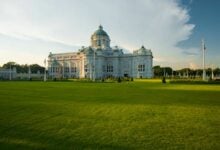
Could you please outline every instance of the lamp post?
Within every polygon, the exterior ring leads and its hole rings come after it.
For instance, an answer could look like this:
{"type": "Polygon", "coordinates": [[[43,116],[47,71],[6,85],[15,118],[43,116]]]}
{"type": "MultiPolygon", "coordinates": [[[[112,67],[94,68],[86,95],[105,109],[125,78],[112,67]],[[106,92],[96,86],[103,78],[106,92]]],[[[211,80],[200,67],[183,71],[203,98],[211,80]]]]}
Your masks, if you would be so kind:
{"type": "Polygon", "coordinates": [[[212,64],[212,81],[214,78],[214,74],[213,70],[214,68],[212,64]]]}
{"type": "Polygon", "coordinates": [[[202,45],[203,59],[203,78],[202,78],[204,82],[206,80],[206,76],[205,65],[205,51],[206,49],[204,40],[202,38],[202,45]]]}
{"type": "Polygon", "coordinates": [[[165,66],[163,70],[164,74],[164,77],[166,77],[166,75],[165,66]]]}
{"type": "Polygon", "coordinates": [[[172,78],[174,78],[174,73],[173,68],[171,68],[172,70],[172,78]]]}
{"type": "Polygon", "coordinates": [[[186,71],[188,72],[186,72],[187,74],[187,80],[189,77],[189,70],[188,67],[186,71]]]}
{"type": "Polygon", "coordinates": [[[53,80],[54,74],[53,61],[53,59],[50,59],[50,63],[51,69],[50,67],[51,71],[51,76],[53,80]]]}
{"type": "Polygon", "coordinates": [[[12,78],[12,74],[11,67],[11,63],[10,65],[10,69],[9,74],[10,72],[9,76],[9,80],[13,79],[12,78]]]}
{"type": "Polygon", "coordinates": [[[94,64],[94,71],[93,74],[94,72],[93,78],[94,83],[96,79],[96,62],[95,58],[96,60],[95,55],[95,49],[94,51],[94,62],[93,60],[94,64]]]}
{"type": "Polygon", "coordinates": [[[70,79],[71,75],[71,62],[69,60],[69,76],[68,76],[70,79]]]}
{"type": "Polygon", "coordinates": [[[44,71],[44,82],[46,82],[46,60],[45,58],[44,63],[45,68],[44,71]]]}
{"type": "Polygon", "coordinates": [[[63,75],[63,79],[64,77],[64,75],[65,71],[64,73],[65,65],[65,60],[63,58],[63,73],[62,71],[63,75]]]}
{"type": "Polygon", "coordinates": [[[29,64],[28,69],[28,75],[30,81],[31,79],[31,69],[29,64]]]}

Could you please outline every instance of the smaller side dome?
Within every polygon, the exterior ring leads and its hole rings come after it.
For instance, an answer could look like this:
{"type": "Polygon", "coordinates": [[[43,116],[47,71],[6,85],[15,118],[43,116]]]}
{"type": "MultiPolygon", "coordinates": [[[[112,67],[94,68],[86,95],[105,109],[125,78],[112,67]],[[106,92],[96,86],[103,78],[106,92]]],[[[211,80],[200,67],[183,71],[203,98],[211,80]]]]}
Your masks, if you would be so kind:
{"type": "Polygon", "coordinates": [[[49,57],[53,57],[51,56],[53,55],[51,51],[48,56],[49,57]]]}
{"type": "Polygon", "coordinates": [[[84,47],[78,51],[81,52],[87,55],[91,55],[94,54],[94,49],[91,47],[84,47]]]}
{"type": "Polygon", "coordinates": [[[55,66],[59,66],[60,64],[56,59],[52,61],[52,65],[55,66]]]}
{"type": "Polygon", "coordinates": [[[143,46],[141,46],[141,48],[137,50],[136,49],[133,53],[137,55],[152,55],[152,54],[151,50],[147,49],[143,46]]]}

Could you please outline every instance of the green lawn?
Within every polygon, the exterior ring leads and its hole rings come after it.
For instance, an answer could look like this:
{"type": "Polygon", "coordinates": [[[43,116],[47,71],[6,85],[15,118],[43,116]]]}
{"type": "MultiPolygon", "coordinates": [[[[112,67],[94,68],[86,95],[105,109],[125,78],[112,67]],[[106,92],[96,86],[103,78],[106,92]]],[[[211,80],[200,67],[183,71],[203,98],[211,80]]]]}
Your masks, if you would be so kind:
{"type": "Polygon", "coordinates": [[[139,81],[126,83],[91,83],[69,82],[0,82],[0,149],[148,149],[194,149],[215,150],[220,149],[220,85],[195,85],[173,84],[163,84],[159,82],[152,82],[152,80],[143,82],[139,81]]]}

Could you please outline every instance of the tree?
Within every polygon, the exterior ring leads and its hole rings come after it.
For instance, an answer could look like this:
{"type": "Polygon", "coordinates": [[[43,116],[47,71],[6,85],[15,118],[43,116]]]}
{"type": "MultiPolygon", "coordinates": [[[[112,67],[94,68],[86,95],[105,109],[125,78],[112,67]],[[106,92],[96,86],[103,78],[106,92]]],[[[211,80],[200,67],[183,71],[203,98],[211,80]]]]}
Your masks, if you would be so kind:
{"type": "Polygon", "coordinates": [[[163,71],[161,67],[159,66],[154,66],[153,68],[154,72],[154,76],[159,77],[163,76],[163,71]]]}
{"type": "MultiPolygon", "coordinates": [[[[8,69],[12,68],[16,68],[18,74],[19,73],[28,73],[29,69],[29,65],[25,64],[26,65],[20,65],[14,62],[9,62],[5,64],[4,63],[3,68],[8,69]]],[[[33,73],[37,73],[39,71],[40,73],[44,73],[45,68],[37,64],[32,64],[31,66],[30,64],[31,72],[33,73]]]]}
{"type": "Polygon", "coordinates": [[[37,64],[32,64],[31,66],[30,64],[31,72],[34,73],[38,73],[39,70],[40,73],[44,73],[45,68],[37,64]]]}
{"type": "Polygon", "coordinates": [[[166,75],[171,76],[172,74],[173,69],[170,67],[163,67],[162,69],[164,73],[165,71],[165,77],[166,75]]]}
{"type": "Polygon", "coordinates": [[[154,72],[154,76],[157,77],[161,77],[165,75],[166,77],[166,75],[171,76],[173,73],[173,69],[170,67],[166,67],[154,66],[153,68],[154,72]]]}
{"type": "Polygon", "coordinates": [[[211,76],[212,72],[212,69],[211,68],[207,68],[206,70],[206,74],[207,76],[211,76]]]}
{"type": "Polygon", "coordinates": [[[197,69],[195,70],[196,72],[196,76],[202,76],[203,72],[203,70],[201,69],[197,69]]]}
{"type": "Polygon", "coordinates": [[[220,76],[220,68],[217,68],[213,70],[214,75],[216,76],[220,76]]]}
{"type": "Polygon", "coordinates": [[[4,63],[3,68],[8,69],[9,69],[16,66],[17,64],[14,62],[9,62],[5,64],[4,63]]]}

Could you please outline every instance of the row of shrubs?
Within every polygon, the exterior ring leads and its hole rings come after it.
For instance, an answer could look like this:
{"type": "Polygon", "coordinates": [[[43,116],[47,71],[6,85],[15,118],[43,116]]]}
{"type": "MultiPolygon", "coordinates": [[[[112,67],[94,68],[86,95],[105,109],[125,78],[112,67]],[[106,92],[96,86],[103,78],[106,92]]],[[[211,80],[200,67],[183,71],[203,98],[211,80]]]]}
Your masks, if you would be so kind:
{"type": "MultiPolygon", "coordinates": [[[[135,79],[128,77],[107,77],[109,78],[104,78],[96,79],[95,81],[98,82],[119,82],[132,81],[135,79]]],[[[84,82],[94,82],[94,81],[93,79],[85,78],[48,78],[47,81],[69,81],[84,82]]],[[[41,81],[44,79],[42,78],[15,78],[11,80],[15,81],[41,81]]],[[[4,78],[0,78],[0,81],[8,81],[9,79],[4,78]]]]}
{"type": "MultiPolygon", "coordinates": [[[[100,78],[95,80],[95,82],[109,82],[107,83],[115,82],[119,82],[117,83],[128,81],[132,81],[135,79],[128,77],[109,77],[107,78],[100,78]]],[[[51,79],[48,79],[48,81],[67,81],[82,82],[94,82],[94,81],[93,79],[85,78],[75,78],[71,79],[65,78],[55,78],[51,79]]]]}
{"type": "Polygon", "coordinates": [[[135,79],[128,77],[112,77],[108,78],[103,78],[102,77],[101,82],[119,82],[117,83],[128,81],[132,81],[135,79]]]}
{"type": "MultiPolygon", "coordinates": [[[[175,84],[220,84],[220,81],[218,80],[212,80],[210,79],[206,81],[204,81],[200,79],[196,80],[190,79],[172,79],[171,78],[170,83],[175,84]]],[[[162,81],[163,83],[163,80],[162,81]]]]}
{"type": "MultiPolygon", "coordinates": [[[[41,81],[44,79],[42,78],[14,78],[11,80],[16,81],[41,81]]],[[[9,81],[9,79],[7,78],[0,78],[0,81],[9,81]]]]}

